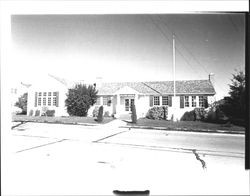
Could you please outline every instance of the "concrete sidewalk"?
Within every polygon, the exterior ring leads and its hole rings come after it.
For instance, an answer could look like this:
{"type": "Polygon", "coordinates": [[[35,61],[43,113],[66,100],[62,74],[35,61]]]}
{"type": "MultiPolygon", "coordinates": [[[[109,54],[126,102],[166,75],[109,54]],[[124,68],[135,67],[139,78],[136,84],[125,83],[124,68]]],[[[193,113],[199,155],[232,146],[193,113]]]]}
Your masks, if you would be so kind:
{"type": "Polygon", "coordinates": [[[203,129],[199,129],[191,128],[193,129],[187,128],[181,128],[175,127],[177,128],[170,127],[172,128],[166,127],[161,127],[147,126],[131,125],[126,125],[124,126],[119,126],[119,128],[123,128],[136,129],[146,129],[161,130],[172,131],[176,131],[193,132],[210,133],[217,133],[234,134],[245,134],[245,132],[243,131],[238,131],[222,130],[217,130],[203,129]]]}

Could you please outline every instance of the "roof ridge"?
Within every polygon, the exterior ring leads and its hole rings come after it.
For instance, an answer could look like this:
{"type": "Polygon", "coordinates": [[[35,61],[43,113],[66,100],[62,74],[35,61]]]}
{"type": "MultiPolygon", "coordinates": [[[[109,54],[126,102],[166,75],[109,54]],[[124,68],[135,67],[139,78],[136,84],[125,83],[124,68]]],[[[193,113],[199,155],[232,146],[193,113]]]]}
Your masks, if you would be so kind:
{"type": "MultiPolygon", "coordinates": [[[[127,82],[129,81],[125,82],[102,82],[102,84],[108,84],[117,83],[115,84],[122,83],[141,83],[145,84],[146,83],[161,82],[173,82],[173,80],[163,80],[161,81],[133,81],[127,82]]],[[[209,79],[201,79],[197,80],[193,79],[195,80],[176,80],[176,82],[183,81],[209,81],[209,79]]]]}
{"type": "Polygon", "coordinates": [[[49,76],[61,83],[66,86],[67,86],[67,83],[65,79],[63,78],[58,77],[51,74],[48,74],[49,76]]]}
{"type": "Polygon", "coordinates": [[[140,82],[151,89],[156,92],[160,94],[162,94],[160,92],[150,86],[143,82],[140,82]]]}

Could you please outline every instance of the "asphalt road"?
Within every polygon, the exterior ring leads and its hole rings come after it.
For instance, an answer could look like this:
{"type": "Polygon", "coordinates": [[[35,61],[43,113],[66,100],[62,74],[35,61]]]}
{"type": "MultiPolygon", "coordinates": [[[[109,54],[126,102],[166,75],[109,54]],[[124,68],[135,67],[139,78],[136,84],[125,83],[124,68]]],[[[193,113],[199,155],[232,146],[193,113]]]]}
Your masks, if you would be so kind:
{"type": "Polygon", "coordinates": [[[91,127],[91,126],[68,125],[33,123],[28,123],[17,127],[10,132],[5,143],[6,160],[2,166],[3,175],[2,192],[7,195],[70,194],[79,194],[83,195],[96,194],[101,195],[105,194],[112,195],[112,190],[150,190],[151,195],[162,194],[249,194],[249,172],[244,170],[244,135],[196,133],[186,132],[133,129],[117,128],[118,124],[91,127]]]}

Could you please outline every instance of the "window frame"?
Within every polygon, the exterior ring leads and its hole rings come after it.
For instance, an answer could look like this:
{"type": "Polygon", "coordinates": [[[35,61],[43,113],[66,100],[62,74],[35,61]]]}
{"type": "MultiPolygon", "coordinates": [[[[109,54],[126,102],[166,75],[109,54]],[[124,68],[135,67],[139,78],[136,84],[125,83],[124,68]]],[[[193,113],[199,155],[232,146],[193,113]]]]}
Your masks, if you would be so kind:
{"type": "Polygon", "coordinates": [[[199,107],[205,107],[204,96],[199,96],[199,107]]]}
{"type": "Polygon", "coordinates": [[[159,106],[160,104],[160,97],[158,96],[153,96],[153,105],[155,106],[159,106]],[[157,102],[158,102],[158,103],[157,104],[157,102]]]}
{"type": "Polygon", "coordinates": [[[197,96],[191,96],[191,103],[192,107],[196,107],[197,103],[197,98],[196,100],[197,96]]]}
{"type": "Polygon", "coordinates": [[[97,105],[101,105],[101,97],[97,97],[95,105],[96,104],[97,105]]]}
{"type": "Polygon", "coordinates": [[[190,105],[189,96],[184,96],[184,107],[190,107],[190,105]],[[186,98],[187,98],[187,99],[186,100],[186,98]]]}
{"type": "Polygon", "coordinates": [[[169,105],[169,96],[162,96],[162,105],[167,106],[165,105],[169,105]],[[166,104],[164,104],[165,101],[166,104]]]}

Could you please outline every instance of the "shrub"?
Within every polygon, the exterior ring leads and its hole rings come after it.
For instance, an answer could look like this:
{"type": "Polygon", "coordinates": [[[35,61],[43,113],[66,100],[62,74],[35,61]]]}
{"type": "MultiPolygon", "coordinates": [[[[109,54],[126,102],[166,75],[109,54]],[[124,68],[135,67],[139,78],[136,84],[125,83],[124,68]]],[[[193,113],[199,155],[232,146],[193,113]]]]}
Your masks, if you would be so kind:
{"type": "Polygon", "coordinates": [[[168,112],[168,107],[166,106],[157,106],[150,108],[146,115],[146,118],[153,119],[160,119],[167,120],[168,112]]]}
{"type": "Polygon", "coordinates": [[[40,116],[40,110],[36,110],[35,112],[35,116],[40,116]]]}
{"type": "Polygon", "coordinates": [[[245,127],[246,126],[246,122],[245,119],[236,119],[234,118],[229,121],[232,123],[232,124],[245,127]]]}
{"type": "Polygon", "coordinates": [[[195,120],[200,121],[200,120],[204,120],[205,116],[206,112],[205,114],[205,109],[203,108],[196,108],[194,109],[195,115],[195,120]]]}
{"type": "Polygon", "coordinates": [[[55,116],[55,110],[47,110],[46,112],[46,116],[53,117],[55,116]]]}
{"type": "Polygon", "coordinates": [[[105,111],[104,116],[105,117],[110,117],[109,111],[105,111]]]}
{"type": "Polygon", "coordinates": [[[195,121],[196,119],[196,115],[194,110],[191,111],[183,113],[185,114],[181,117],[181,121],[195,121]]]}
{"type": "Polygon", "coordinates": [[[99,108],[101,106],[95,106],[94,110],[92,112],[93,117],[97,117],[98,116],[99,108]]]}
{"type": "Polygon", "coordinates": [[[97,120],[97,122],[102,122],[103,120],[103,106],[100,106],[98,113],[97,120]]]}
{"type": "Polygon", "coordinates": [[[29,116],[33,116],[33,110],[30,110],[29,112],[29,116]]]}
{"type": "Polygon", "coordinates": [[[132,119],[132,123],[137,123],[137,119],[136,108],[134,104],[132,104],[131,108],[132,112],[132,116],[131,117],[132,119]]]}
{"type": "Polygon", "coordinates": [[[22,111],[20,114],[27,114],[27,103],[28,93],[24,93],[23,95],[18,98],[18,100],[15,104],[15,106],[19,107],[22,111]]]}

